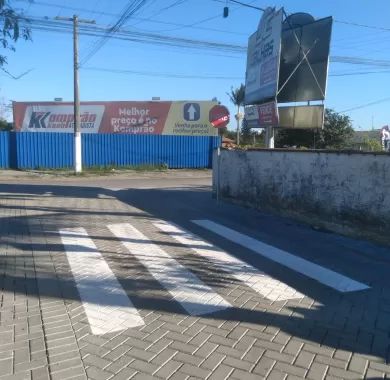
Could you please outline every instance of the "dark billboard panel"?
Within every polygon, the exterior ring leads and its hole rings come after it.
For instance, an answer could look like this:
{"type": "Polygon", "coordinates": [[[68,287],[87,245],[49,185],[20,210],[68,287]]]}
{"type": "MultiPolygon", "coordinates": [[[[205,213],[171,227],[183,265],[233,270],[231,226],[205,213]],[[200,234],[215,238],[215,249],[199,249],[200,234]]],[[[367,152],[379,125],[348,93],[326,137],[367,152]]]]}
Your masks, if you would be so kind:
{"type": "Polygon", "coordinates": [[[296,102],[318,100],[324,100],[326,91],[328,63],[332,25],[332,17],[328,17],[302,26],[288,24],[288,18],[284,23],[284,29],[282,33],[282,38],[279,80],[279,92],[277,99],[279,103],[288,102],[296,102]],[[304,52],[308,52],[307,56],[310,66],[304,59],[304,52]]]}
{"type": "Polygon", "coordinates": [[[313,105],[311,106],[290,106],[278,107],[279,121],[278,127],[282,128],[301,129],[320,129],[323,127],[324,115],[324,105],[313,105]]]}

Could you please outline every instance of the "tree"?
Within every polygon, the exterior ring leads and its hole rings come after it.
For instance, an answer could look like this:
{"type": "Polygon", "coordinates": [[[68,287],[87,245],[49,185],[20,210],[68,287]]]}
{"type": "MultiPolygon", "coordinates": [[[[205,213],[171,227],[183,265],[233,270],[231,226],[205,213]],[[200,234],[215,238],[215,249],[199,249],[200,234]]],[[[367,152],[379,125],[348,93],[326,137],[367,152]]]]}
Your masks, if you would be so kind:
{"type": "Polygon", "coordinates": [[[228,138],[234,140],[235,136],[235,132],[230,130],[229,131],[226,127],[224,128],[219,128],[219,134],[220,136],[228,138]]]}
{"type": "Polygon", "coordinates": [[[241,135],[243,143],[248,144],[248,143],[252,143],[252,138],[253,134],[250,127],[249,127],[247,122],[245,118],[242,120],[241,127],[241,135]]]}
{"type": "Polygon", "coordinates": [[[339,149],[345,147],[350,139],[352,138],[354,132],[352,127],[352,123],[349,116],[338,113],[330,109],[326,109],[325,114],[325,118],[324,127],[320,134],[320,139],[319,144],[321,148],[334,148],[339,149]]]}
{"type": "Polygon", "coordinates": [[[297,147],[318,148],[318,144],[317,144],[319,137],[317,130],[307,129],[280,129],[282,130],[277,130],[275,138],[275,143],[277,147],[297,147]]]}
{"type": "Polygon", "coordinates": [[[286,129],[278,131],[276,138],[277,147],[292,146],[322,149],[339,149],[347,147],[354,133],[349,116],[338,113],[330,109],[326,109],[325,112],[324,128],[321,130],[308,130],[304,129],[300,130],[290,130],[286,129]]]}
{"type": "Polygon", "coordinates": [[[2,118],[0,118],[0,131],[10,131],[12,128],[12,123],[11,123],[6,120],[2,118]]]}
{"type": "MultiPolygon", "coordinates": [[[[0,27],[2,32],[0,38],[0,44],[3,48],[8,50],[15,51],[14,43],[20,38],[27,40],[31,40],[31,35],[29,27],[20,27],[20,16],[9,6],[8,1],[4,0],[0,0],[0,27]]],[[[7,57],[1,53],[0,58],[0,66],[4,66],[7,62],[7,57]]]]}
{"type": "Polygon", "coordinates": [[[239,87],[235,89],[232,87],[230,93],[227,93],[231,101],[237,108],[237,116],[236,114],[237,126],[236,132],[237,140],[237,145],[239,144],[240,136],[240,118],[241,114],[240,112],[241,108],[244,104],[245,96],[245,85],[241,83],[240,87],[239,87]]]}

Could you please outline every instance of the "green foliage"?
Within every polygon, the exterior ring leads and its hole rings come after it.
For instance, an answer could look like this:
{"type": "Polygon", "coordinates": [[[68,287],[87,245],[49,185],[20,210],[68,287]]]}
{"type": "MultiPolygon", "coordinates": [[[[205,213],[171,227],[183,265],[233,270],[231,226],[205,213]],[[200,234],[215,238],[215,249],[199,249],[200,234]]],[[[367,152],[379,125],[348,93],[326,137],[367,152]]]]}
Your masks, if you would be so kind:
{"type": "Polygon", "coordinates": [[[314,148],[318,148],[317,143],[319,138],[319,134],[317,130],[298,129],[291,130],[287,129],[276,130],[275,143],[277,147],[299,147],[314,148]]]}
{"type": "Polygon", "coordinates": [[[236,132],[234,131],[229,130],[226,128],[220,128],[219,131],[219,135],[233,140],[236,138],[236,132]]]}
{"type": "Polygon", "coordinates": [[[351,119],[346,115],[341,114],[329,109],[326,109],[325,114],[325,120],[324,127],[320,134],[320,139],[319,144],[321,148],[333,148],[340,149],[346,146],[353,136],[354,132],[352,126],[351,119]]]}
{"type": "Polygon", "coordinates": [[[367,138],[368,139],[364,139],[363,144],[363,149],[370,151],[378,152],[383,150],[382,145],[380,141],[375,139],[371,139],[367,138]]]}
{"type": "Polygon", "coordinates": [[[244,105],[245,97],[245,85],[241,83],[240,87],[239,87],[235,89],[232,87],[230,93],[227,93],[232,103],[237,107],[237,111],[236,120],[237,121],[236,136],[235,140],[238,145],[240,144],[240,107],[244,105]]]}
{"type": "Polygon", "coordinates": [[[252,143],[253,139],[253,133],[248,125],[248,124],[245,118],[242,120],[241,129],[241,143],[245,144],[252,143]]]}
{"type": "Polygon", "coordinates": [[[230,92],[226,94],[229,96],[229,97],[231,101],[235,106],[240,107],[244,105],[245,95],[245,85],[241,83],[240,87],[239,87],[235,89],[232,87],[230,92]]]}
{"type": "Polygon", "coordinates": [[[7,120],[0,118],[0,131],[10,131],[12,128],[12,123],[7,122],[7,120]]]}
{"type": "Polygon", "coordinates": [[[348,147],[354,134],[351,121],[348,116],[338,113],[330,109],[326,109],[324,127],[322,130],[289,130],[287,129],[278,131],[276,137],[276,145],[279,147],[303,147],[317,149],[342,149],[348,147]]]}
{"type": "MultiPolygon", "coordinates": [[[[31,40],[31,32],[29,28],[24,27],[20,27],[20,17],[10,6],[8,1],[4,0],[0,0],[0,26],[1,30],[0,37],[0,45],[4,48],[15,52],[15,48],[13,44],[15,42],[20,38],[27,40],[31,40]]],[[[0,57],[0,66],[7,64],[7,57],[1,54],[0,57]]]]}

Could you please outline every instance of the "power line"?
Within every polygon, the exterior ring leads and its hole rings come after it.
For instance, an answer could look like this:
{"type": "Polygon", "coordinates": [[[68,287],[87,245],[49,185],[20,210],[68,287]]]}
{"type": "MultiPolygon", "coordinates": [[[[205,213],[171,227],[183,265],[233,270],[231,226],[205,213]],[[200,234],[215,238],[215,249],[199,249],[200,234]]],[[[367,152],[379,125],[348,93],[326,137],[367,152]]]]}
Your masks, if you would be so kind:
{"type": "MultiPolygon", "coordinates": [[[[187,28],[193,28],[203,23],[216,19],[221,17],[221,14],[217,14],[217,15],[206,18],[190,24],[179,26],[181,27],[163,30],[158,31],[160,32],[168,32],[175,31],[187,28]]],[[[258,0],[253,0],[251,1],[250,1],[249,5],[253,3],[258,0]]],[[[236,7],[231,10],[233,11],[239,8],[237,7],[236,7]]],[[[216,1],[221,1],[225,3],[224,1],[220,0],[213,0],[216,1]]]]}
{"type": "MultiPolygon", "coordinates": [[[[242,55],[246,54],[247,47],[243,45],[230,44],[226,44],[213,41],[189,39],[169,36],[152,33],[135,32],[121,28],[117,30],[115,35],[110,36],[110,38],[135,42],[140,43],[145,43],[190,49],[211,50],[220,52],[228,52],[242,55]]],[[[65,33],[71,33],[72,31],[69,25],[61,22],[42,18],[28,18],[27,20],[21,19],[21,23],[24,23],[34,29],[46,31],[65,33]]],[[[372,59],[361,57],[337,56],[331,56],[329,60],[333,63],[341,63],[377,67],[390,68],[390,60],[384,60],[372,59]]],[[[111,29],[101,26],[80,26],[80,34],[94,37],[105,36],[111,29]]]]}
{"type": "MultiPolygon", "coordinates": [[[[379,26],[369,25],[358,23],[340,20],[335,19],[334,22],[338,23],[352,26],[379,30],[386,31],[390,32],[390,28],[383,27],[379,26]]],[[[252,6],[251,3],[246,3],[236,0],[228,0],[228,1],[247,7],[263,11],[265,11],[265,9],[260,7],[252,6]]],[[[225,3],[225,1],[223,0],[212,0],[221,3],[225,3]]]]}
{"type": "Polygon", "coordinates": [[[156,77],[170,78],[187,79],[194,79],[217,80],[243,80],[243,77],[228,76],[212,75],[214,74],[200,75],[187,74],[169,73],[158,72],[142,71],[131,70],[119,69],[115,69],[96,67],[84,67],[83,70],[93,71],[106,72],[118,74],[125,74],[145,76],[156,77]]]}
{"type": "Polygon", "coordinates": [[[120,16],[114,25],[106,32],[104,36],[97,40],[85,57],[81,60],[80,65],[81,66],[83,65],[97,53],[107,42],[113,34],[115,34],[126,22],[132,15],[138,11],[145,5],[148,0],[133,0],[125,7],[120,16]]]}
{"type": "Polygon", "coordinates": [[[390,101],[390,97],[386,97],[388,98],[379,99],[379,100],[368,103],[351,108],[341,111],[341,113],[345,113],[357,110],[371,106],[386,102],[390,101]]]}
{"type": "Polygon", "coordinates": [[[372,59],[360,57],[337,56],[336,56],[331,56],[330,59],[331,62],[344,63],[360,65],[372,66],[383,67],[390,67],[390,60],[386,60],[372,59]]]}
{"type": "MultiPolygon", "coordinates": [[[[83,70],[93,71],[106,72],[118,74],[127,74],[145,76],[157,77],[170,78],[193,79],[205,79],[228,80],[243,80],[246,79],[242,76],[222,76],[214,74],[200,75],[186,74],[170,73],[158,72],[142,71],[122,69],[116,69],[96,67],[84,67],[83,70]]],[[[390,70],[384,70],[382,71],[373,71],[345,73],[337,73],[329,74],[330,77],[337,77],[350,76],[371,74],[390,73],[390,70]]]]}
{"type": "Polygon", "coordinates": [[[330,77],[336,77],[353,76],[358,76],[362,75],[375,74],[390,73],[390,70],[377,70],[375,71],[366,71],[354,72],[336,73],[329,74],[330,77]]]}
{"type": "MultiPolygon", "coordinates": [[[[144,18],[136,16],[132,16],[132,19],[137,20],[144,22],[147,22],[164,25],[169,25],[180,28],[189,27],[188,25],[165,21],[160,20],[156,20],[149,18],[144,18]]],[[[217,32],[236,35],[248,36],[248,33],[236,32],[222,29],[205,27],[197,26],[195,25],[190,28],[201,30],[217,32]]],[[[65,6],[65,5],[61,8],[70,10],[74,12],[96,13],[96,11],[89,9],[77,7],[65,6]]],[[[48,3],[40,1],[34,1],[34,5],[49,7],[59,8],[59,5],[57,4],[48,3]]],[[[98,11],[98,15],[102,15],[114,17],[119,17],[120,14],[101,11],[98,11]]],[[[14,1],[25,2],[30,3],[30,0],[16,0],[14,1]]],[[[216,18],[221,16],[219,15],[214,17],[216,18]]],[[[131,26],[137,25],[136,23],[131,26]]]]}
{"type": "MultiPolygon", "coordinates": [[[[246,54],[246,46],[221,43],[213,41],[199,40],[169,36],[151,33],[136,32],[124,29],[118,29],[115,34],[109,37],[115,39],[124,40],[141,43],[147,43],[159,45],[175,46],[176,47],[197,49],[216,50],[219,52],[225,52],[242,54],[246,54]]],[[[49,20],[41,18],[29,18],[27,24],[33,29],[63,33],[71,33],[72,31],[70,27],[65,23],[53,20],[49,20]]],[[[95,26],[85,25],[80,26],[80,34],[94,37],[105,36],[107,32],[112,29],[95,25],[95,26]]]]}
{"type": "Polygon", "coordinates": [[[245,7],[254,8],[252,9],[260,10],[264,12],[265,10],[264,8],[260,8],[260,7],[253,6],[249,3],[244,3],[240,1],[234,0],[228,0],[231,2],[241,5],[245,7]]]}
{"type": "Polygon", "coordinates": [[[390,32],[390,28],[387,28],[379,26],[368,25],[357,23],[345,21],[339,20],[334,20],[334,22],[341,24],[342,24],[359,27],[363,28],[380,30],[390,32]]]}
{"type": "MultiPolygon", "coordinates": [[[[185,28],[189,28],[223,33],[237,35],[247,36],[249,34],[236,31],[232,31],[216,28],[202,27],[198,25],[205,22],[220,17],[219,13],[218,15],[204,19],[194,24],[182,24],[159,20],[155,20],[151,18],[144,18],[133,16],[132,19],[143,22],[147,22],[165,25],[170,25],[176,27],[172,29],[160,30],[158,31],[161,32],[173,31],[185,28]]],[[[14,0],[14,1],[27,3],[40,6],[58,8],[67,9],[76,12],[98,13],[98,15],[112,16],[119,17],[119,14],[103,11],[97,11],[90,9],[55,4],[37,0],[32,1],[30,0],[14,0]]],[[[389,32],[390,28],[383,27],[379,26],[369,25],[335,19],[334,22],[351,26],[382,31],[389,32]]],[[[226,4],[226,0],[213,0],[213,1],[226,4]]],[[[343,40],[349,40],[350,36],[342,39],[343,40]]],[[[250,7],[254,1],[247,3],[250,7]]],[[[361,37],[356,37],[357,39],[361,39],[361,37]]],[[[139,24],[138,22],[132,26],[139,24]]],[[[338,40],[334,41],[338,43],[338,40]]],[[[382,42],[381,40],[376,42],[382,42]]]]}

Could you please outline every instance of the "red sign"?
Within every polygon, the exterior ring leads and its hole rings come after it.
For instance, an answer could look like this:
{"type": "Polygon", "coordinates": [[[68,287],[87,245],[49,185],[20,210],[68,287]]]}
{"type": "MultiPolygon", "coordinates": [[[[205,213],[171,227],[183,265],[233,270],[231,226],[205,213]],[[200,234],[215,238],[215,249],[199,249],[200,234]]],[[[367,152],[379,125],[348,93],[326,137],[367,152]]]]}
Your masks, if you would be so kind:
{"type": "Polygon", "coordinates": [[[210,110],[209,115],[209,120],[212,126],[216,128],[222,128],[227,126],[230,120],[230,114],[228,109],[224,106],[220,105],[216,105],[210,110]]]}
{"type": "MultiPolygon", "coordinates": [[[[81,132],[86,133],[98,133],[166,135],[205,136],[215,136],[219,133],[213,127],[223,127],[229,122],[229,113],[226,108],[212,101],[156,101],[152,102],[130,101],[98,102],[81,102],[80,111],[81,132]]],[[[15,130],[23,132],[73,132],[74,126],[74,114],[73,103],[69,102],[14,102],[13,105],[15,130]]]]}
{"type": "Polygon", "coordinates": [[[247,122],[249,127],[254,128],[264,128],[270,126],[276,127],[279,123],[279,119],[277,107],[276,102],[271,102],[258,105],[254,105],[245,107],[245,118],[247,122]]]}
{"type": "Polygon", "coordinates": [[[259,105],[258,104],[259,125],[263,127],[264,126],[277,126],[278,124],[278,120],[277,107],[275,102],[268,102],[270,103],[266,103],[259,105]]]}

